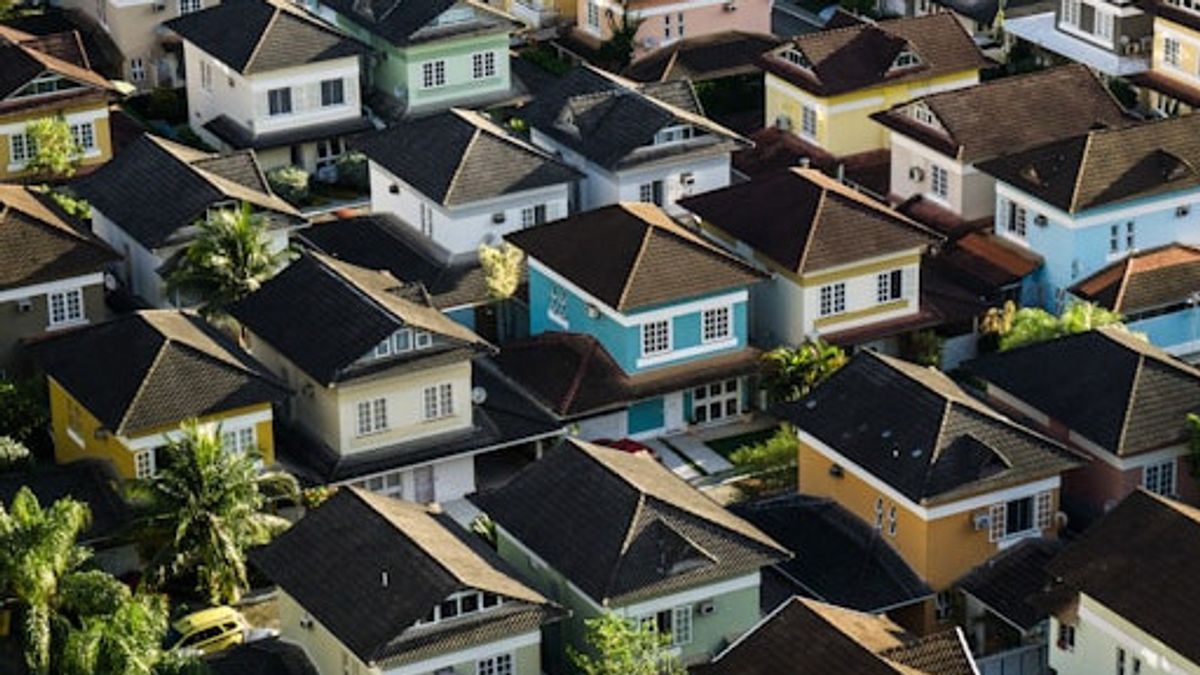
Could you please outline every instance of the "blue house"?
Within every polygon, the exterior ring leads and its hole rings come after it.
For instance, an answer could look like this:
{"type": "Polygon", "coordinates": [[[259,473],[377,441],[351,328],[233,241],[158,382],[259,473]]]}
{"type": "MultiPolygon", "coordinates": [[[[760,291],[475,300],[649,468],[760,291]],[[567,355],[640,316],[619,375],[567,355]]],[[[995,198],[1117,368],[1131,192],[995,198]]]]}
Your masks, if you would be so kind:
{"type": "Polygon", "coordinates": [[[981,163],[978,168],[997,179],[996,234],[1037,252],[1045,261],[1041,268],[1026,278],[1021,295],[1022,304],[1058,311],[1068,302],[1067,289],[1116,262],[1140,251],[1176,243],[1200,243],[1200,213],[1193,208],[1200,199],[1200,118],[1188,116],[1113,128],[1098,128],[1087,133],[981,163]]]}
{"type": "Polygon", "coordinates": [[[753,389],[748,380],[757,369],[760,352],[748,344],[748,288],[765,276],[751,266],[675,223],[660,207],[643,203],[622,203],[521,231],[507,237],[527,254],[530,338],[506,344],[499,360],[502,370],[525,386],[565,421],[578,423],[582,438],[645,436],[681,430],[695,424],[713,424],[738,418],[751,409],[753,389]]]}

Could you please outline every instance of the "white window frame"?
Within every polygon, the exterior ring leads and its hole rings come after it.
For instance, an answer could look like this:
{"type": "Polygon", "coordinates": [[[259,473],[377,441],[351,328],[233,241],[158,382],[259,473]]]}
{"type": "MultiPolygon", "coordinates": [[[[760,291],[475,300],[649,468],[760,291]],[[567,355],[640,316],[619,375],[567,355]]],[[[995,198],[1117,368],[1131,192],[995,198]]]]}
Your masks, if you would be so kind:
{"type": "Polygon", "coordinates": [[[246,455],[257,450],[256,430],[253,424],[242,428],[221,429],[221,442],[224,449],[236,455],[246,455]]]}
{"type": "Polygon", "coordinates": [[[708,424],[725,420],[735,417],[742,413],[742,387],[740,378],[730,378],[691,388],[691,420],[696,424],[708,424]],[[717,414],[713,415],[714,407],[717,414]]]}
{"type": "Polygon", "coordinates": [[[200,59],[199,62],[200,80],[202,89],[208,92],[212,92],[212,65],[207,59],[200,59]]]}
{"type": "Polygon", "coordinates": [[[496,57],[495,52],[488,51],[475,53],[471,55],[472,63],[472,79],[477,80],[491,78],[496,76],[496,57]]]}
{"type": "Polygon", "coordinates": [[[706,344],[726,340],[732,336],[732,308],[728,306],[710,308],[703,310],[701,320],[702,336],[702,343],[706,344]]]}
{"type": "Polygon", "coordinates": [[[33,139],[33,137],[26,132],[20,132],[9,136],[10,158],[12,166],[22,166],[29,162],[36,153],[36,144],[33,139]]]}
{"type": "Polygon", "coordinates": [[[200,11],[203,7],[203,3],[202,0],[179,0],[178,5],[180,16],[200,11]]]}
{"type": "Polygon", "coordinates": [[[321,107],[334,107],[346,104],[345,87],[345,82],[343,78],[332,78],[320,81],[320,101],[321,107]],[[327,92],[329,95],[327,101],[327,92]],[[332,96],[336,93],[336,97],[332,96]]]}
{"type": "Polygon", "coordinates": [[[597,0],[587,0],[586,5],[586,24],[589,29],[593,31],[600,31],[600,8],[597,0]]]}
{"type": "Polygon", "coordinates": [[[566,325],[568,321],[567,313],[568,303],[568,296],[565,288],[556,284],[551,287],[547,309],[548,314],[551,319],[561,324],[566,325]]]}
{"type": "Polygon", "coordinates": [[[878,304],[884,304],[903,299],[904,295],[903,269],[896,269],[877,274],[877,294],[876,299],[878,304]]]}
{"type": "Polygon", "coordinates": [[[672,322],[669,318],[640,324],[641,356],[647,357],[665,354],[672,352],[673,336],[672,322]]]}
{"type": "Polygon", "coordinates": [[[930,192],[933,197],[939,200],[944,200],[948,199],[949,191],[949,176],[946,168],[936,164],[930,164],[930,192]]]}
{"type": "Polygon", "coordinates": [[[514,675],[516,672],[515,661],[512,653],[505,653],[484,658],[477,661],[476,670],[476,675],[514,675]]]}
{"type": "Polygon", "coordinates": [[[271,117],[277,117],[292,114],[294,110],[291,87],[285,87],[271,88],[266,92],[268,100],[268,115],[271,117]]]}
{"type": "Polygon", "coordinates": [[[1005,231],[1011,235],[1024,239],[1027,237],[1028,213],[1025,207],[1015,202],[1009,201],[1007,203],[1008,207],[1005,212],[1006,217],[1005,222],[1005,231]]]}
{"type": "Polygon", "coordinates": [[[1177,494],[1178,468],[1178,459],[1172,459],[1167,461],[1143,466],[1141,486],[1149,491],[1163,496],[1172,497],[1177,494]]]}
{"type": "Polygon", "coordinates": [[[811,139],[816,139],[818,135],[818,124],[819,126],[818,114],[815,108],[806,104],[801,104],[801,135],[811,139]]]}
{"type": "Polygon", "coordinates": [[[356,437],[363,437],[386,431],[388,427],[386,398],[380,397],[363,401],[359,401],[356,405],[356,437]]]}
{"type": "Polygon", "coordinates": [[[374,493],[401,499],[404,495],[402,471],[395,471],[384,474],[380,474],[355,482],[354,485],[374,493]]]}
{"type": "Polygon", "coordinates": [[[77,287],[48,293],[46,297],[49,326],[52,328],[79,324],[87,322],[82,288],[77,287]]]}
{"type": "Polygon", "coordinates": [[[153,477],[156,472],[155,452],[153,448],[133,452],[135,478],[140,479],[148,479],[153,477]]]}
{"type": "Polygon", "coordinates": [[[437,60],[427,61],[421,64],[421,89],[433,89],[442,87],[446,85],[446,62],[443,58],[437,60]]]}
{"type": "Polygon", "coordinates": [[[837,282],[821,286],[819,290],[819,317],[835,316],[846,312],[846,286],[845,282],[837,282]]]}
{"type": "Polygon", "coordinates": [[[521,227],[524,228],[532,227],[547,222],[547,205],[543,203],[525,207],[521,209],[521,227]]]}
{"type": "Polygon", "coordinates": [[[1171,66],[1176,68],[1180,67],[1182,51],[1181,46],[1181,41],[1175,37],[1165,36],[1163,42],[1163,62],[1171,66]]]}
{"type": "Polygon", "coordinates": [[[76,146],[81,152],[86,153],[96,149],[96,142],[94,124],[90,121],[70,125],[72,139],[76,146]]]}
{"type": "Polygon", "coordinates": [[[144,60],[140,57],[135,57],[130,59],[130,77],[133,82],[143,82],[146,78],[146,70],[144,60]]]}
{"type": "Polygon", "coordinates": [[[989,509],[989,542],[998,543],[1027,537],[1039,534],[1053,522],[1053,499],[1049,490],[991,505],[989,509]],[[1030,527],[1024,530],[1008,532],[1007,513],[1009,502],[1030,500],[1030,527]],[[1047,513],[1043,514],[1042,509],[1046,509],[1047,513]]]}
{"type": "Polygon", "coordinates": [[[428,422],[454,416],[453,389],[452,383],[440,383],[442,384],[428,386],[422,389],[423,413],[423,420],[428,422]]]}

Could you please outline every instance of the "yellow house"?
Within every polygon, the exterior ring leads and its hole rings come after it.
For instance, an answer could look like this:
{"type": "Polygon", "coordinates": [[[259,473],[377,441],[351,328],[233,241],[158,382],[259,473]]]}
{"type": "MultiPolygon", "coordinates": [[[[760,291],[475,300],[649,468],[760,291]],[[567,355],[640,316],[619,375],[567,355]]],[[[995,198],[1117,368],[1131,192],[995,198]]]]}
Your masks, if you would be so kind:
{"type": "Polygon", "coordinates": [[[1161,115],[1170,116],[1189,113],[1200,107],[1200,20],[1200,6],[1194,6],[1190,0],[1157,0],[1147,5],[1154,12],[1152,57],[1150,71],[1134,76],[1130,80],[1141,89],[1143,103],[1161,115]]]}
{"type": "Polygon", "coordinates": [[[111,461],[123,478],[151,477],[158,469],[160,449],[178,436],[180,423],[192,417],[216,428],[229,452],[257,452],[265,464],[275,463],[272,404],[285,398],[286,388],[234,344],[192,312],[157,310],[140,312],[51,338],[32,346],[34,357],[46,373],[56,460],[61,464],[92,457],[111,461]]]}
{"type": "Polygon", "coordinates": [[[916,97],[978,84],[980,70],[991,65],[951,13],[938,14],[857,25],[800,36],[765,54],[759,61],[765,72],[765,126],[774,126],[790,131],[806,142],[838,157],[888,148],[887,131],[871,119],[870,115],[916,97]]]}
{"type": "Polygon", "coordinates": [[[48,117],[61,117],[67,122],[80,153],[78,158],[80,166],[91,166],[108,161],[112,155],[108,108],[113,89],[110,83],[92,70],[79,35],[73,31],[44,36],[35,36],[0,25],[0,59],[5,75],[0,84],[0,181],[25,177],[30,173],[26,168],[35,151],[26,127],[32,121],[48,117]]]}
{"type": "Polygon", "coordinates": [[[911,624],[929,627],[952,616],[952,584],[963,575],[998,552],[1025,538],[1056,535],[1061,473],[1080,465],[1083,459],[1054,442],[1019,425],[969,395],[941,372],[864,350],[801,402],[789,406],[783,416],[794,425],[799,438],[799,492],[832,499],[874,527],[938,595],[911,624]]]}

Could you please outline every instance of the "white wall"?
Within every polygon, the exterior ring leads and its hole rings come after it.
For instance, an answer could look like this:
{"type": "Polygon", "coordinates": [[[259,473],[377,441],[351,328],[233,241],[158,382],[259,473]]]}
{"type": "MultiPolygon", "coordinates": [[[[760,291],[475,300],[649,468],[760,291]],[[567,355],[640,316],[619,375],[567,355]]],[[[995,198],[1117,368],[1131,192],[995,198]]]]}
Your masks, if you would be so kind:
{"type": "Polygon", "coordinates": [[[117,225],[94,207],[92,213],[92,231],[125,258],[117,267],[118,276],[130,292],[140,297],[153,307],[163,308],[171,306],[166,301],[162,280],[156,271],[163,263],[163,259],[146,249],[117,225]]]}
{"type": "Polygon", "coordinates": [[[620,411],[606,414],[580,421],[578,425],[578,438],[585,440],[612,439],[618,439],[625,438],[628,434],[628,415],[626,410],[622,409],[620,411]]]}
{"type": "Polygon", "coordinates": [[[991,217],[995,206],[995,180],[979,171],[972,165],[966,165],[913,140],[890,131],[891,145],[890,176],[890,189],[892,194],[901,199],[906,199],[914,195],[922,195],[968,221],[991,217]],[[947,170],[948,182],[947,196],[942,200],[931,194],[931,167],[935,164],[947,170]],[[917,175],[912,174],[912,168],[920,169],[917,175]]]}
{"type": "Polygon", "coordinates": [[[399,474],[401,487],[400,498],[415,502],[416,497],[415,470],[425,466],[432,470],[434,485],[434,501],[444,503],[461,499],[476,490],[475,473],[475,453],[469,453],[430,462],[353,478],[339,483],[346,485],[355,485],[370,490],[370,480],[374,478],[395,474],[399,474]]]}

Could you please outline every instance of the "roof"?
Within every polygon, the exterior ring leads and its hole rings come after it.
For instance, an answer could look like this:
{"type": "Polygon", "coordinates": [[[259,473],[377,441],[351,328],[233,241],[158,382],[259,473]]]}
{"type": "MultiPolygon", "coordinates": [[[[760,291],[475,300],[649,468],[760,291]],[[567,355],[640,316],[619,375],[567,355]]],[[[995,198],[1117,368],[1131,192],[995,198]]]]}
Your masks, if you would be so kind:
{"type": "Polygon", "coordinates": [[[810,33],[796,37],[787,45],[763,55],[759,62],[763,69],[808,92],[825,97],[901,82],[928,79],[987,68],[995,64],[986,59],[955,17],[947,13],[940,12],[919,17],[902,18],[810,33]],[[811,68],[803,68],[786,60],[781,54],[788,49],[798,50],[810,64],[811,68]],[[897,57],[904,52],[915,54],[919,62],[909,67],[893,67],[897,57]]]}
{"type": "Polygon", "coordinates": [[[237,150],[252,149],[265,149],[343,136],[348,136],[375,129],[374,123],[368,117],[360,116],[316,124],[308,124],[298,127],[262,133],[254,133],[227,115],[222,114],[204,123],[204,128],[215,135],[222,141],[237,150]]]}
{"type": "Polygon", "coordinates": [[[1098,207],[1200,188],[1200,118],[1185,116],[1147,122],[1111,129],[1099,129],[977,164],[980,170],[1059,209],[1072,214],[1098,207]]]}
{"type": "Polygon", "coordinates": [[[613,607],[749,573],[789,557],[790,553],[774,540],[682,480],[647,454],[633,454],[569,438],[539,461],[527,466],[505,486],[473,495],[470,499],[505,531],[599,604],[613,607]]]}
{"type": "Polygon", "coordinates": [[[1194,12],[1182,7],[1175,6],[1168,1],[1160,0],[1146,0],[1138,5],[1141,9],[1180,25],[1196,30],[1200,30],[1200,19],[1194,12]]]}
{"type": "Polygon", "coordinates": [[[177,425],[184,420],[281,400],[288,394],[287,388],[225,336],[194,313],[175,310],[145,310],[45,339],[29,345],[40,367],[113,434],[130,437],[177,425]]]}
{"type": "Polygon", "coordinates": [[[910,219],[814,169],[792,168],[750,181],[679,200],[681,205],[724,233],[746,244],[787,271],[801,275],[873,258],[924,248],[941,241],[941,236],[910,219]]]}
{"type": "Polygon", "coordinates": [[[470,0],[322,0],[322,4],[334,10],[345,19],[397,46],[401,46],[472,35],[511,32],[518,26],[512,20],[483,3],[470,0]],[[437,23],[438,17],[453,9],[472,13],[469,19],[437,23]]]}
{"type": "Polygon", "coordinates": [[[1200,290],[1200,248],[1184,244],[1172,244],[1136,252],[1107,266],[1072,286],[1069,291],[1077,297],[1124,314],[1134,314],[1152,309],[1190,301],[1200,290]]]}
{"type": "Polygon", "coordinates": [[[758,73],[760,70],[756,62],[759,55],[781,44],[783,39],[769,34],[730,30],[677,40],[665,47],[656,50],[632,63],[622,74],[632,80],[642,82],[660,82],[674,80],[708,81],[732,76],[758,73]]]}
{"type": "Polygon", "coordinates": [[[520,192],[570,183],[581,178],[582,174],[524,140],[509,134],[478,112],[453,109],[446,112],[398,124],[373,134],[357,139],[351,143],[373,161],[414,188],[426,197],[448,207],[461,206],[520,192]]]}
{"type": "Polygon", "coordinates": [[[751,523],[794,552],[794,558],[778,564],[776,568],[792,587],[790,595],[801,594],[834,604],[862,611],[879,612],[922,601],[932,596],[933,592],[885,540],[879,531],[830,499],[796,494],[751,502],[741,502],[730,507],[733,512],[751,523]]]}
{"type": "Polygon", "coordinates": [[[98,542],[122,534],[133,521],[133,511],[121,496],[121,481],[110,461],[95,459],[84,459],[64,464],[51,464],[39,463],[31,469],[24,469],[0,474],[0,504],[8,506],[21,488],[28,487],[42,505],[46,506],[65,497],[70,497],[87,505],[91,514],[90,524],[80,538],[81,543],[98,542]]]}
{"type": "Polygon", "coordinates": [[[58,75],[81,85],[82,89],[64,90],[54,94],[28,99],[16,99],[0,102],[0,111],[7,112],[25,107],[35,103],[39,105],[48,100],[58,102],[83,96],[93,96],[96,92],[111,93],[114,87],[107,80],[92,70],[88,56],[78,32],[72,31],[42,36],[35,36],[5,26],[0,32],[0,61],[6,65],[0,73],[0,99],[4,99],[21,89],[31,80],[47,72],[58,75]]]}
{"type": "Polygon", "coordinates": [[[90,203],[93,208],[115,223],[142,245],[151,250],[189,240],[194,234],[193,222],[205,215],[209,207],[234,200],[248,203],[253,207],[290,221],[300,217],[294,208],[273,194],[253,153],[244,151],[221,155],[205,152],[148,134],[143,134],[106,164],[72,184],[73,189],[90,203]]]}
{"type": "MultiPolygon", "coordinates": [[[[1000,4],[1000,0],[937,0],[936,3],[951,10],[956,13],[974,20],[986,27],[993,27],[1000,4]]],[[[1021,16],[1035,9],[1040,5],[1044,4],[1044,0],[1004,0],[1004,16],[1010,18],[1014,16],[1021,16]]]]}
{"type": "Polygon", "coordinates": [[[663,304],[702,296],[725,290],[751,286],[765,276],[735,256],[677,224],[659,207],[652,204],[623,202],[512,233],[505,238],[534,259],[617,312],[632,312],[663,304]]]}
{"type": "Polygon", "coordinates": [[[864,350],[799,402],[778,406],[778,412],[787,420],[920,506],[946,503],[977,494],[1036,481],[1082,465],[1082,459],[1056,443],[1017,424],[967,393],[940,371],[864,350]]]}
{"type": "Polygon", "coordinates": [[[912,138],[950,157],[969,164],[1024,150],[1103,127],[1118,127],[1131,122],[1108,90],[1087,67],[1081,64],[1072,64],[1037,72],[993,80],[974,86],[926,95],[872,115],[873,119],[895,132],[912,138]],[[920,107],[933,114],[934,124],[927,124],[916,119],[914,111],[920,107]],[[1048,105],[1063,112],[1052,115],[1043,114],[1048,105]]]}
{"type": "Polygon", "coordinates": [[[782,604],[747,634],[735,641],[708,664],[693,667],[689,672],[699,675],[766,675],[786,672],[801,675],[854,672],[859,675],[975,675],[974,661],[958,628],[920,638],[910,635],[885,616],[864,613],[797,597],[782,604]]]}
{"type": "Polygon", "coordinates": [[[971,571],[956,583],[956,587],[970,595],[983,604],[992,612],[1023,632],[1031,631],[1047,618],[1048,612],[1027,601],[1033,596],[1044,589],[1050,579],[1045,569],[1046,565],[1063,547],[1062,541],[1040,538],[1024,539],[997,554],[971,571]]]}
{"type": "Polygon", "coordinates": [[[182,38],[241,74],[250,75],[325,61],[357,56],[366,52],[365,46],[299,8],[274,0],[228,0],[218,5],[184,15],[166,22],[165,26],[179,34],[182,38]]]}
{"type": "Polygon", "coordinates": [[[1189,438],[1185,418],[1188,413],[1200,412],[1200,372],[1142,339],[1112,326],[987,355],[965,365],[970,371],[1002,391],[1059,422],[1114,455],[1127,456],[1183,443],[1189,438]]]}
{"type": "Polygon", "coordinates": [[[938,255],[931,259],[935,266],[944,267],[958,280],[982,295],[990,295],[999,289],[1016,284],[1042,266],[1043,261],[1036,253],[991,232],[977,231],[967,233],[940,250],[938,255]]]}
{"type": "Polygon", "coordinates": [[[320,675],[301,646],[276,637],[238,644],[234,646],[211,654],[204,657],[204,663],[210,675],[320,675]]]}
{"type": "Polygon", "coordinates": [[[453,639],[453,634],[495,622],[507,623],[512,632],[500,637],[537,630],[552,607],[543,596],[513,578],[496,554],[438,510],[353,488],[341,487],[336,494],[267,545],[250,551],[251,561],[364,663],[405,661],[406,652],[421,648],[432,639],[453,639]],[[474,590],[500,595],[506,602],[493,610],[467,614],[456,620],[420,627],[413,625],[430,615],[434,607],[456,592],[474,590]]]}
{"type": "Polygon", "coordinates": [[[72,226],[41,196],[24,186],[0,185],[0,289],[18,288],[100,271],[109,263],[118,259],[118,254],[93,235],[72,226]]]}
{"type": "Polygon", "coordinates": [[[1192,663],[1200,663],[1200,635],[1194,628],[1192,618],[1200,601],[1200,581],[1194,574],[1194,562],[1200,555],[1200,510],[1138,489],[1046,565],[1053,579],[1051,593],[1085,594],[1141,630],[1151,635],[1192,663]]]}
{"type": "Polygon", "coordinates": [[[701,104],[690,82],[686,80],[647,84],[638,84],[588,65],[580,65],[545,87],[521,113],[531,128],[578,153],[604,169],[618,170],[675,156],[726,154],[750,145],[743,137],[705,117],[701,104]],[[689,125],[697,132],[689,141],[652,147],[656,135],[662,128],[689,125]]]}

